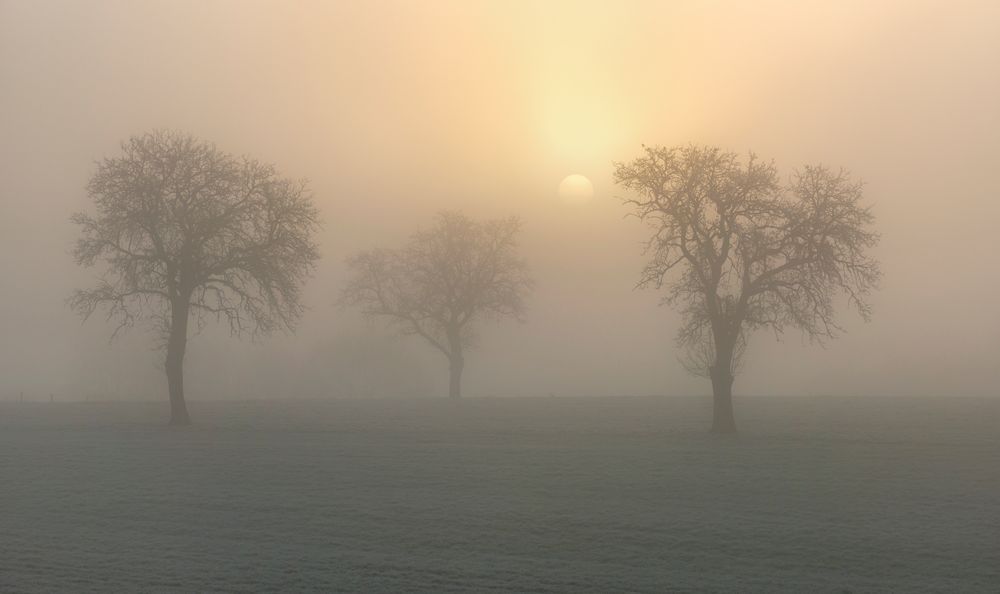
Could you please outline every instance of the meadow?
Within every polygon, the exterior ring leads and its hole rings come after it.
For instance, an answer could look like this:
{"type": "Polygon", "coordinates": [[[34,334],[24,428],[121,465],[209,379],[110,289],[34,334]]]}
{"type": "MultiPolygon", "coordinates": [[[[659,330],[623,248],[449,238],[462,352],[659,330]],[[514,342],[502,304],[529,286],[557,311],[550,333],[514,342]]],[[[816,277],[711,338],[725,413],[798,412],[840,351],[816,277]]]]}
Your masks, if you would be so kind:
{"type": "Polygon", "coordinates": [[[537,398],[204,402],[190,404],[196,425],[176,430],[163,425],[164,403],[1,403],[0,421],[0,591],[262,591],[591,592],[631,591],[998,592],[1000,584],[1000,400],[960,398],[738,398],[739,436],[721,439],[707,434],[710,398],[623,397],[619,398],[537,398]]]}

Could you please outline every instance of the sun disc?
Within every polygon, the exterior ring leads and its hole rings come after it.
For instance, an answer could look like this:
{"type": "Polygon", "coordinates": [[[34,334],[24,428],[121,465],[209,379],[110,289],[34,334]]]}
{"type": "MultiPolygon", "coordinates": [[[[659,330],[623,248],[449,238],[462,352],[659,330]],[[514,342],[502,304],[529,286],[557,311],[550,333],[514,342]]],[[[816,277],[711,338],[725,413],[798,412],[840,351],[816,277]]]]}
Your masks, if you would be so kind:
{"type": "Polygon", "coordinates": [[[559,185],[558,192],[559,197],[565,202],[575,204],[588,202],[593,196],[593,186],[589,179],[582,175],[578,174],[572,174],[563,179],[559,185]]]}

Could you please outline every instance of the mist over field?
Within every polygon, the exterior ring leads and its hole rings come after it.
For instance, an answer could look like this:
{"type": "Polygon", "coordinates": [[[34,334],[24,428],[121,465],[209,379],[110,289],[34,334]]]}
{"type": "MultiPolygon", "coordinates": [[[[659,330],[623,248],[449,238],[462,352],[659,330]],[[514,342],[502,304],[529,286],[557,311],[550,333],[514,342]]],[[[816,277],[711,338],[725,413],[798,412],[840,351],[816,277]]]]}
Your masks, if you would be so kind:
{"type": "Polygon", "coordinates": [[[1000,175],[1000,3],[981,1],[538,1],[0,0],[0,592],[198,591],[493,592],[996,592],[1000,587],[1000,408],[996,372],[1000,351],[1000,175]]]}

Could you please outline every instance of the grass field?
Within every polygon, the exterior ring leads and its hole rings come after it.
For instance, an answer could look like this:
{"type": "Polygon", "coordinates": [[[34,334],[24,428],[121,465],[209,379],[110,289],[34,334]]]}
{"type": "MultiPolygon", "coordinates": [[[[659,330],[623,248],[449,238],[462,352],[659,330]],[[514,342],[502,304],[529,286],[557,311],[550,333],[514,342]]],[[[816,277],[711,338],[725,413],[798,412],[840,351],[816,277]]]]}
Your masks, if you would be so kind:
{"type": "Polygon", "coordinates": [[[690,398],[535,399],[301,401],[191,404],[196,426],[178,431],[165,427],[166,404],[0,404],[0,591],[242,591],[253,590],[530,592],[639,591],[1000,592],[1000,399],[742,398],[737,401],[740,437],[715,440],[705,432],[710,417],[709,400],[690,398]]]}

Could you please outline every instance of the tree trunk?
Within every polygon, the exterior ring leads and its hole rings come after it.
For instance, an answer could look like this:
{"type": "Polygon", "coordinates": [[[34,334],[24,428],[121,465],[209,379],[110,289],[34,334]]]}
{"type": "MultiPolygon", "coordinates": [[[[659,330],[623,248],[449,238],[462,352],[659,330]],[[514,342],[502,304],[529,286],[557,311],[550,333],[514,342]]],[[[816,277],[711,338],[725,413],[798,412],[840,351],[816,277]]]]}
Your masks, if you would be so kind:
{"type": "Polygon", "coordinates": [[[733,377],[731,373],[729,364],[721,365],[717,364],[710,369],[713,392],[713,421],[711,432],[718,434],[736,434],[736,429],[732,399],[732,391],[733,377]]]}
{"type": "Polygon", "coordinates": [[[714,364],[710,369],[710,374],[713,390],[713,421],[711,432],[718,434],[735,434],[736,430],[732,400],[732,391],[733,377],[732,372],[733,348],[721,333],[716,333],[715,340],[716,351],[714,364]]]}
{"type": "Polygon", "coordinates": [[[184,396],[183,379],[183,363],[186,347],[189,306],[187,300],[176,300],[171,307],[171,319],[170,332],[167,346],[166,371],[171,409],[170,425],[187,425],[191,423],[184,396]]]}
{"type": "Polygon", "coordinates": [[[457,399],[461,397],[461,381],[464,368],[464,362],[463,347],[461,337],[461,325],[454,321],[453,319],[447,330],[449,369],[450,374],[449,389],[449,397],[453,399],[457,399]]]}
{"type": "Polygon", "coordinates": [[[461,354],[450,356],[450,371],[449,398],[457,399],[461,397],[461,380],[464,367],[464,360],[461,354]]]}

